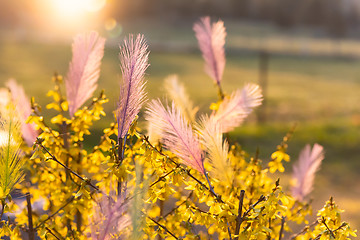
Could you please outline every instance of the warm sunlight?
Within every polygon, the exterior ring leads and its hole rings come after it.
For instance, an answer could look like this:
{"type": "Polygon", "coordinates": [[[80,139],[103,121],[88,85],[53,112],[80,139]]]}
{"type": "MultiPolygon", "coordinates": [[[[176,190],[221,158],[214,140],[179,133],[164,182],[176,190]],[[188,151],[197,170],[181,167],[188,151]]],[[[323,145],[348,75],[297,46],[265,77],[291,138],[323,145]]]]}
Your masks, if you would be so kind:
{"type": "Polygon", "coordinates": [[[106,4],[106,0],[49,0],[45,1],[43,0],[39,0],[39,9],[42,13],[38,15],[45,17],[47,21],[41,21],[41,25],[46,28],[50,30],[50,31],[56,29],[57,32],[70,33],[82,31],[88,27],[86,26],[90,26],[94,27],[94,23],[98,21],[102,10],[106,4]]]}
{"type": "Polygon", "coordinates": [[[104,6],[106,2],[106,0],[52,0],[53,6],[56,10],[57,14],[65,17],[69,17],[71,18],[75,17],[79,17],[79,14],[83,14],[86,12],[95,12],[101,10],[104,6]]]}

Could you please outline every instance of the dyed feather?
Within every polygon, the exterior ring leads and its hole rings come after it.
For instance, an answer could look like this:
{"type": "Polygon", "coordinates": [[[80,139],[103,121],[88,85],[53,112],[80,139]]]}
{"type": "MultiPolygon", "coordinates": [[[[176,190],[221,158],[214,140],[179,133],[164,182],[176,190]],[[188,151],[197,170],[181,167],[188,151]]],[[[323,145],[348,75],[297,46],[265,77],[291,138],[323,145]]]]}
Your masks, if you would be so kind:
{"type": "Polygon", "coordinates": [[[234,172],[232,168],[231,164],[228,158],[229,145],[226,139],[223,143],[223,137],[222,130],[220,124],[213,119],[206,116],[202,116],[199,123],[196,128],[201,138],[201,143],[206,147],[208,154],[208,158],[212,168],[210,172],[212,176],[222,181],[227,182],[229,187],[233,184],[234,172]]]}
{"type": "Polygon", "coordinates": [[[117,111],[118,133],[118,138],[124,138],[128,131],[132,122],[140,110],[146,98],[145,87],[146,82],[144,78],[145,72],[149,65],[148,60],[149,51],[143,35],[137,35],[136,40],[131,34],[128,39],[124,41],[123,45],[120,49],[120,65],[122,73],[122,82],[120,88],[120,97],[117,111]]]}
{"type": "MultiPolygon", "coordinates": [[[[94,240],[105,240],[114,239],[112,236],[117,235],[121,232],[126,228],[130,226],[131,222],[129,217],[127,213],[128,207],[128,203],[125,198],[126,194],[123,193],[119,196],[115,196],[115,194],[111,192],[109,196],[103,196],[97,204],[94,209],[94,214],[91,225],[91,238],[94,240]]],[[[120,236],[116,239],[121,239],[120,236]]]]}
{"type": "Polygon", "coordinates": [[[104,51],[105,39],[99,36],[97,32],[93,31],[89,34],[80,34],[75,37],[72,47],[73,56],[69,66],[69,70],[65,81],[67,98],[69,106],[69,110],[70,116],[74,116],[74,114],[81,105],[85,103],[93,94],[97,87],[97,83],[100,73],[101,60],[103,59],[104,51]]]}
{"type": "Polygon", "coordinates": [[[21,124],[18,120],[14,107],[10,103],[7,108],[7,115],[0,115],[0,131],[2,134],[2,138],[0,148],[0,198],[6,197],[12,190],[17,183],[22,180],[23,176],[23,172],[22,168],[24,164],[24,158],[21,157],[20,150],[20,146],[22,142],[21,135],[21,124]]]}
{"type": "Polygon", "coordinates": [[[15,80],[11,79],[6,84],[6,85],[9,89],[11,93],[11,100],[14,105],[16,108],[21,125],[21,129],[22,135],[24,139],[28,146],[32,146],[34,143],[38,135],[38,131],[35,128],[35,124],[26,123],[27,119],[28,119],[32,112],[31,106],[28,97],[27,97],[23,88],[21,85],[17,84],[15,80]]]}
{"type": "Polygon", "coordinates": [[[211,25],[210,17],[205,17],[200,19],[200,21],[194,24],[193,29],[195,31],[196,37],[198,41],[199,47],[202,52],[203,57],[205,61],[205,71],[219,86],[222,79],[226,61],[224,48],[225,42],[226,32],[223,21],[219,21],[211,25]]]}
{"type": "Polygon", "coordinates": [[[218,110],[210,116],[215,119],[221,126],[223,133],[228,132],[239,126],[244,120],[253,110],[257,106],[261,105],[262,101],[262,95],[261,90],[259,86],[255,84],[247,84],[242,90],[238,90],[232,93],[230,97],[224,99],[222,103],[220,104],[218,110]]]}
{"type": "Polygon", "coordinates": [[[169,75],[165,80],[165,89],[166,89],[169,96],[174,102],[177,107],[180,108],[189,122],[195,122],[195,117],[198,110],[198,108],[193,106],[193,104],[189,97],[183,84],[179,82],[178,77],[177,75],[169,75]]]}
{"type": "Polygon", "coordinates": [[[292,187],[292,195],[300,201],[302,201],[313,189],[313,185],[315,177],[316,172],[319,170],[321,163],[324,158],[324,151],[322,146],[318,144],[314,144],[313,148],[311,149],[310,145],[306,145],[304,149],[300,153],[298,161],[293,167],[293,177],[296,181],[296,185],[292,187]]]}
{"type": "Polygon", "coordinates": [[[179,109],[176,108],[174,103],[172,103],[172,107],[165,108],[163,104],[158,100],[153,100],[150,104],[147,110],[146,120],[153,124],[153,130],[161,136],[161,140],[164,144],[164,146],[175,154],[187,165],[195,169],[204,174],[204,165],[203,167],[204,154],[201,148],[200,141],[194,133],[192,128],[186,120],[179,109]]]}
{"type": "Polygon", "coordinates": [[[9,90],[5,88],[0,88],[0,107],[2,108],[7,106],[7,105],[10,101],[11,97],[9,93],[9,90]]]}

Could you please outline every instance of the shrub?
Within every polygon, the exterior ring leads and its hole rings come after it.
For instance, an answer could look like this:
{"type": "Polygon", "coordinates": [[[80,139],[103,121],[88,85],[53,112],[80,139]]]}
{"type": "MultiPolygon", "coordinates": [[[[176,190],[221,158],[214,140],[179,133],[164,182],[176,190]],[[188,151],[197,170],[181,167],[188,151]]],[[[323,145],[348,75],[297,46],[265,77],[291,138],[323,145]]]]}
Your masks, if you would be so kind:
{"type": "Polygon", "coordinates": [[[114,112],[117,120],[104,130],[99,143],[90,149],[84,149],[84,136],[91,134],[90,127],[104,115],[103,106],[108,100],[103,91],[86,106],[83,105],[94,93],[99,75],[105,40],[94,32],[76,37],[73,46],[73,57],[65,80],[66,98],[62,90],[63,79],[59,74],[53,77],[55,88],[47,93],[53,100],[46,107],[58,113],[49,120],[43,117],[41,107],[32,99],[30,104],[21,87],[11,80],[7,85],[11,93],[0,91],[6,100],[1,104],[1,128],[6,136],[1,143],[0,197],[1,201],[1,217],[7,215],[9,219],[0,221],[0,237],[9,236],[13,239],[35,238],[48,239],[240,239],[280,239],[286,235],[294,239],[348,239],[356,234],[348,224],[341,221],[339,209],[332,198],[317,212],[318,219],[311,224],[305,219],[312,211],[307,196],[311,192],[315,174],[324,158],[323,149],[320,145],[306,146],[294,168],[294,178],[296,182],[291,193],[284,191],[280,184],[280,179],[274,181],[274,173],[284,171],[283,161],[290,161],[286,151],[291,132],[283,140],[272,155],[269,163],[265,164],[256,156],[251,157],[236,143],[230,144],[226,133],[239,126],[244,120],[262,101],[261,89],[255,84],[248,84],[228,95],[221,89],[222,75],[225,65],[224,45],[226,32],[222,22],[211,23],[209,18],[204,18],[193,26],[205,61],[206,70],[218,89],[219,100],[211,105],[212,115],[196,116],[198,108],[194,107],[183,86],[175,76],[168,77],[166,84],[172,102],[170,106],[158,100],[153,100],[148,104],[145,117],[148,123],[148,133],[144,134],[137,124],[137,116],[146,99],[144,74],[148,66],[148,54],[147,45],[142,35],[128,37],[120,48],[122,78],[118,107],[114,112]],[[26,200],[17,199],[13,201],[10,193],[16,183],[26,200]],[[300,232],[294,233],[290,228],[296,224],[305,226],[300,232]],[[26,143],[20,143],[21,132],[26,143]]]}

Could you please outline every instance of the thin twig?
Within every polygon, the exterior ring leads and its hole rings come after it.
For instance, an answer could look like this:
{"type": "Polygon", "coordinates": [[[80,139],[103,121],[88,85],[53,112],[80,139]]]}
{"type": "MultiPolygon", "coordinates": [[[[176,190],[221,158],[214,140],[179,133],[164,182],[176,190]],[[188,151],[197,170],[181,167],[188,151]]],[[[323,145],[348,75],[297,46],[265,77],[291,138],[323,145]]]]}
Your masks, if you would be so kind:
{"type": "Polygon", "coordinates": [[[281,240],[282,238],[283,231],[284,229],[285,221],[286,217],[283,216],[282,218],[280,231],[279,234],[279,238],[277,239],[281,240]]]}
{"type": "Polygon", "coordinates": [[[294,234],[289,238],[292,240],[296,239],[296,238],[304,233],[310,228],[316,225],[317,223],[318,225],[318,220],[315,220],[314,222],[309,225],[304,227],[299,233],[294,234]]]}
{"type": "Polygon", "coordinates": [[[248,210],[244,213],[242,218],[244,219],[249,213],[250,211],[256,207],[256,205],[257,205],[261,202],[265,200],[267,198],[263,195],[261,195],[259,199],[254,204],[250,206],[248,210]]]}
{"type": "Polygon", "coordinates": [[[163,153],[151,144],[147,136],[143,136],[143,140],[147,143],[147,145],[158,153],[162,156],[166,158],[176,165],[177,168],[180,168],[184,170],[187,174],[190,177],[194,180],[204,188],[208,191],[214,196],[216,200],[222,203],[226,203],[220,198],[222,197],[218,195],[214,192],[207,186],[198,179],[193,175],[190,172],[190,170],[183,167],[178,163],[176,162],[171,158],[163,153]]]}
{"type": "Polygon", "coordinates": [[[170,211],[161,218],[164,219],[169,215],[171,214],[177,209],[188,201],[191,197],[193,193],[193,191],[191,191],[189,195],[186,200],[185,200],[179,204],[179,205],[175,207],[170,211]]]}
{"type": "Polygon", "coordinates": [[[224,100],[225,95],[224,94],[222,88],[219,81],[218,83],[217,81],[218,92],[220,99],[220,100],[224,100]]]}
{"type": "Polygon", "coordinates": [[[333,232],[328,226],[326,223],[326,221],[324,217],[322,217],[322,222],[330,233],[333,238],[335,239],[335,236],[333,232]]]}
{"type": "Polygon", "coordinates": [[[214,196],[215,194],[217,197],[217,195],[214,190],[209,179],[208,175],[206,171],[204,171],[204,174],[208,182],[210,190],[211,192],[212,190],[214,196]]]}
{"type": "Polygon", "coordinates": [[[28,232],[29,240],[34,240],[35,238],[35,234],[33,226],[32,208],[31,203],[31,199],[29,191],[26,195],[27,204],[28,216],[28,222],[29,230],[28,232]]]}
{"type": "Polygon", "coordinates": [[[243,190],[241,190],[239,199],[239,203],[238,214],[236,221],[235,238],[235,240],[238,240],[238,236],[240,231],[240,226],[243,221],[242,215],[243,201],[245,195],[245,191],[243,190]]]}
{"type": "Polygon", "coordinates": [[[2,206],[1,209],[0,220],[1,222],[4,212],[5,206],[5,202],[3,201],[1,201],[2,206]]]}
{"type": "Polygon", "coordinates": [[[86,184],[92,187],[99,192],[100,192],[100,189],[96,187],[96,186],[92,184],[90,179],[86,179],[82,177],[71,169],[62,163],[52,154],[49,151],[46,147],[42,145],[41,141],[38,137],[36,143],[38,145],[49,154],[52,160],[56,162],[67,170],[74,175],[83,181],[87,183],[86,184]]]}
{"type": "Polygon", "coordinates": [[[35,230],[36,230],[46,222],[56,215],[68,205],[74,200],[75,200],[75,197],[73,196],[71,196],[65,204],[59,208],[59,209],[49,216],[44,220],[38,224],[35,228],[35,230]]]}
{"type": "Polygon", "coordinates": [[[228,229],[227,227],[229,238],[231,240],[232,240],[231,230],[230,229],[229,224],[227,221],[228,229]]]}
{"type": "Polygon", "coordinates": [[[174,172],[174,169],[171,170],[171,171],[160,177],[154,182],[148,187],[150,188],[167,177],[169,175],[174,172]]]}
{"type": "Polygon", "coordinates": [[[146,217],[149,218],[151,220],[157,225],[162,228],[170,235],[174,238],[176,239],[180,239],[178,238],[164,226],[163,225],[159,223],[155,220],[152,218],[148,216],[146,217]]]}
{"type": "Polygon", "coordinates": [[[61,240],[61,239],[54,234],[48,227],[45,227],[45,228],[50,234],[56,238],[56,239],[61,240]]]}

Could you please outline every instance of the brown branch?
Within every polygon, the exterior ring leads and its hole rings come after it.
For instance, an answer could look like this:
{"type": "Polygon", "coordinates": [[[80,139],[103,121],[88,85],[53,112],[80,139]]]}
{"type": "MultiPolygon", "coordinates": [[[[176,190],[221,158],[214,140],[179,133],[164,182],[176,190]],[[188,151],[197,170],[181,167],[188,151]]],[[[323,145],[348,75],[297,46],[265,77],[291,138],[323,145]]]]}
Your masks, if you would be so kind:
{"type": "Polygon", "coordinates": [[[169,175],[174,172],[174,169],[171,170],[171,171],[160,177],[154,182],[148,187],[150,188],[167,177],[169,175]]]}
{"type": "Polygon", "coordinates": [[[52,160],[56,162],[67,170],[72,174],[77,177],[83,181],[88,185],[92,187],[99,192],[100,192],[100,189],[96,187],[96,186],[92,184],[90,179],[86,179],[82,177],[67,166],[59,161],[54,155],[50,153],[48,149],[43,145],[42,145],[41,141],[43,141],[39,138],[38,137],[35,143],[36,144],[39,146],[49,154],[52,160]]]}
{"type": "Polygon", "coordinates": [[[46,222],[56,215],[68,205],[74,200],[75,200],[75,197],[73,196],[71,196],[65,204],[59,208],[59,209],[49,216],[44,220],[38,224],[35,228],[35,230],[37,229],[44,224],[46,223],[44,222],[46,222]]]}
{"type": "Polygon", "coordinates": [[[286,217],[283,216],[282,218],[280,231],[279,234],[279,238],[277,239],[281,240],[282,238],[283,231],[284,229],[285,221],[286,217]]]}
{"type": "Polygon", "coordinates": [[[225,203],[221,198],[222,197],[218,195],[207,186],[198,179],[193,175],[190,172],[190,170],[183,167],[178,163],[176,162],[171,158],[159,150],[154,146],[150,143],[147,136],[143,136],[142,139],[146,142],[148,146],[154,150],[162,156],[166,158],[176,165],[177,168],[181,168],[182,169],[186,172],[188,176],[194,180],[209,192],[213,195],[218,202],[225,203]]]}
{"type": "Polygon", "coordinates": [[[335,239],[335,236],[333,232],[328,226],[326,223],[324,216],[323,218],[322,216],[322,222],[330,233],[333,238],[335,239]]]}
{"type": "Polygon", "coordinates": [[[1,204],[2,204],[0,217],[0,221],[1,221],[4,213],[5,205],[5,201],[3,200],[2,199],[1,204]]]}
{"type": "Polygon", "coordinates": [[[243,204],[243,200],[245,195],[245,191],[243,190],[241,190],[239,199],[239,203],[238,214],[236,221],[235,238],[235,240],[238,240],[238,236],[240,231],[240,226],[243,221],[242,212],[243,204]]]}
{"type": "Polygon", "coordinates": [[[45,227],[46,230],[53,236],[57,239],[60,240],[60,238],[55,235],[48,227],[45,227]]]}
{"type": "Polygon", "coordinates": [[[255,208],[258,204],[266,199],[267,198],[263,195],[261,195],[259,199],[254,204],[249,207],[249,208],[244,214],[242,218],[245,219],[245,218],[249,213],[251,210],[255,208]]]}
{"type": "Polygon", "coordinates": [[[299,233],[294,234],[289,238],[292,240],[293,240],[297,237],[303,234],[304,233],[310,228],[316,225],[317,223],[318,225],[318,220],[315,220],[314,222],[309,225],[304,227],[299,233]]]}
{"type": "Polygon", "coordinates": [[[186,200],[185,200],[179,204],[179,205],[175,207],[170,211],[161,218],[164,219],[169,215],[171,214],[177,209],[188,201],[191,197],[193,193],[193,191],[191,191],[189,195],[186,200]]]}
{"type": "Polygon", "coordinates": [[[31,197],[29,191],[26,195],[27,204],[28,216],[28,225],[29,229],[28,232],[29,240],[34,240],[35,238],[35,234],[33,226],[32,208],[31,203],[31,197]]]}
{"type": "Polygon", "coordinates": [[[154,219],[148,216],[146,217],[149,218],[151,220],[157,225],[165,230],[165,232],[166,232],[174,238],[176,239],[180,239],[178,238],[171,232],[163,225],[159,223],[154,219]]]}

